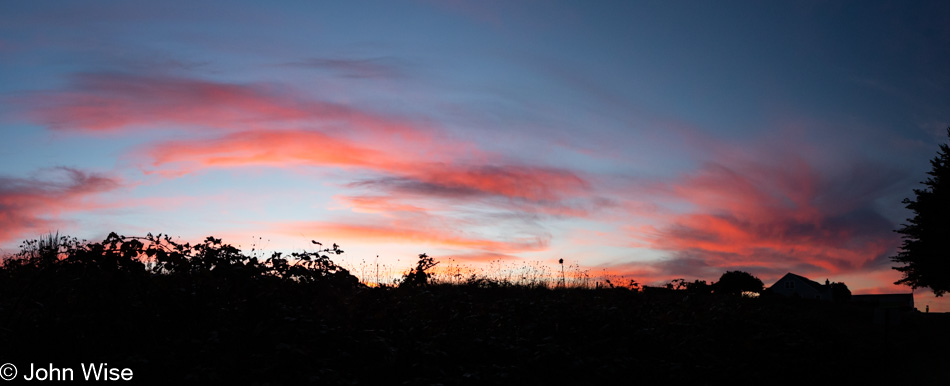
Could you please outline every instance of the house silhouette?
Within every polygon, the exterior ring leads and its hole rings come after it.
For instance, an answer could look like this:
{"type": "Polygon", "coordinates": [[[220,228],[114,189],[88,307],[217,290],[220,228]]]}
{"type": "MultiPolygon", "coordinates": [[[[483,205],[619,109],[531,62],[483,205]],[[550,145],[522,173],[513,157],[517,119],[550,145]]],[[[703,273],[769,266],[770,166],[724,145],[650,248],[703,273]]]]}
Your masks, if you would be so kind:
{"type": "Polygon", "coordinates": [[[825,284],[821,284],[802,276],[789,272],[770,287],[767,289],[773,293],[788,297],[798,297],[804,299],[815,299],[825,301],[833,300],[832,286],[827,279],[825,284]]]}

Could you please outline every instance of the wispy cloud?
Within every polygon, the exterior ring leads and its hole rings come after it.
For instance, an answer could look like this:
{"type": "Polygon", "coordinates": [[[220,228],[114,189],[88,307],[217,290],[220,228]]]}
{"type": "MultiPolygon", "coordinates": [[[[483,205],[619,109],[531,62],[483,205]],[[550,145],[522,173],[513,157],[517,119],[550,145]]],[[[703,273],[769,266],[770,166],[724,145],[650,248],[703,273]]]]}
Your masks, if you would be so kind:
{"type": "MultiPolygon", "coordinates": [[[[550,211],[565,215],[575,210],[560,203],[560,200],[587,196],[591,184],[570,170],[545,167],[505,164],[484,165],[456,164],[446,155],[446,162],[435,162],[416,153],[407,153],[393,141],[379,140],[359,142],[314,131],[294,130],[261,130],[243,132],[232,132],[216,138],[167,141],[149,145],[140,155],[147,156],[152,167],[179,173],[208,168],[255,166],[290,167],[337,167],[363,170],[376,173],[382,177],[347,184],[351,188],[368,188],[390,192],[394,194],[461,200],[495,196],[521,200],[550,206],[550,211]]],[[[445,149],[452,149],[452,143],[445,143],[445,149]]]]}
{"type": "Polygon", "coordinates": [[[380,178],[362,182],[392,190],[437,197],[461,197],[491,195],[541,202],[550,202],[584,193],[589,187],[588,182],[571,171],[539,166],[510,164],[499,155],[479,150],[474,144],[454,139],[431,124],[377,114],[346,106],[303,98],[288,88],[261,84],[241,85],[185,78],[144,76],[121,74],[81,74],[74,77],[66,90],[42,92],[26,99],[35,104],[29,112],[34,120],[55,129],[100,131],[141,130],[157,125],[186,128],[199,127],[218,129],[189,135],[181,139],[152,143],[134,153],[160,172],[175,175],[206,168],[253,166],[293,167],[301,166],[358,168],[381,174],[380,178]]]}
{"type": "Polygon", "coordinates": [[[186,172],[205,168],[251,166],[294,167],[299,165],[342,167],[364,167],[375,168],[384,165],[397,168],[403,163],[384,152],[369,148],[345,139],[338,138],[316,131],[292,130],[259,130],[227,133],[219,137],[166,141],[148,145],[144,153],[153,167],[160,168],[170,168],[179,172],[186,172]]]}
{"type": "Polygon", "coordinates": [[[891,234],[894,224],[879,213],[875,201],[894,181],[892,173],[876,165],[860,164],[840,173],[817,168],[801,158],[793,156],[756,163],[709,163],[696,172],[684,176],[670,185],[670,193],[691,205],[688,209],[671,215],[667,225],[656,227],[656,233],[650,236],[650,247],[671,252],[673,259],[659,264],[665,270],[705,276],[724,269],[746,268],[764,272],[775,266],[783,270],[794,269],[806,274],[810,272],[843,273],[862,269],[894,251],[898,242],[891,234]]]}
{"type": "Polygon", "coordinates": [[[333,198],[344,207],[349,208],[355,212],[360,213],[378,213],[386,216],[390,216],[394,214],[406,212],[411,213],[423,213],[428,210],[424,207],[402,202],[395,198],[390,196],[368,195],[346,196],[342,195],[338,195],[333,198]]]}
{"type": "Polygon", "coordinates": [[[473,165],[423,164],[414,165],[403,177],[361,181],[353,186],[372,186],[405,193],[457,198],[469,196],[494,195],[537,201],[553,201],[563,197],[568,197],[583,194],[589,187],[589,183],[571,171],[562,169],[513,165],[473,165]]]}
{"type": "MultiPolygon", "coordinates": [[[[103,133],[150,132],[152,125],[183,129],[176,139],[145,142],[129,154],[146,172],[175,176],[209,169],[259,167],[290,168],[337,168],[352,172],[353,181],[339,185],[353,193],[337,195],[337,200],[357,215],[374,215],[387,221],[368,224],[349,216],[342,223],[308,222],[281,225],[275,232],[308,232],[367,243],[410,243],[439,246],[460,256],[508,256],[547,249],[552,235],[535,223],[536,216],[583,216],[600,201],[589,196],[592,186],[586,178],[571,170],[509,161],[503,155],[479,149],[475,144],[453,138],[433,123],[388,116],[343,105],[322,102],[300,96],[290,88],[263,84],[233,84],[195,79],[115,74],[85,74],[74,77],[66,91],[40,93],[49,99],[30,111],[34,120],[53,129],[103,133]],[[490,222],[493,232],[478,232],[487,228],[490,222]]],[[[320,63],[335,66],[345,63],[320,63]]]]}
{"type": "Polygon", "coordinates": [[[111,73],[88,73],[73,75],[65,89],[35,92],[17,99],[18,103],[26,105],[27,115],[31,120],[54,129],[71,130],[108,131],[153,128],[157,126],[172,126],[243,130],[250,128],[277,128],[298,127],[302,124],[328,131],[346,129],[366,133],[387,132],[415,139],[425,136],[424,126],[377,115],[335,103],[313,100],[304,97],[290,87],[266,83],[236,84],[172,76],[157,76],[111,73]]]}
{"type": "Polygon", "coordinates": [[[30,115],[35,121],[56,129],[100,131],[141,130],[158,125],[185,128],[202,127],[216,129],[174,140],[148,144],[144,150],[135,151],[138,157],[146,156],[150,165],[162,173],[177,175],[204,168],[254,166],[296,167],[301,166],[358,168],[381,174],[380,178],[362,182],[392,190],[437,197],[462,197],[482,195],[493,195],[539,202],[555,202],[562,198],[583,195],[589,188],[589,183],[572,171],[540,166],[512,164],[499,155],[478,149],[474,143],[457,140],[430,123],[382,115],[342,105],[304,98],[289,88],[262,84],[233,84],[179,77],[108,74],[76,74],[66,90],[41,92],[22,101],[31,104],[30,115]]]}
{"type": "Polygon", "coordinates": [[[0,177],[0,243],[14,241],[18,238],[44,232],[53,231],[64,223],[63,214],[92,209],[100,206],[89,199],[99,194],[117,189],[121,184],[117,179],[102,175],[64,167],[42,170],[36,177],[26,178],[0,177]]]}

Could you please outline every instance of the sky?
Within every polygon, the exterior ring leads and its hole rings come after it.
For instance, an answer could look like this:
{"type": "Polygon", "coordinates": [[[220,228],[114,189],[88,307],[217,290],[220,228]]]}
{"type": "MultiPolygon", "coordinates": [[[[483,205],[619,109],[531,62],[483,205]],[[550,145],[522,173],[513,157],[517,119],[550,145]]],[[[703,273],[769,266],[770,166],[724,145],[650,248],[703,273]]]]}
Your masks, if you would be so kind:
{"type": "MultiPolygon", "coordinates": [[[[846,283],[855,294],[909,292],[890,260],[901,244],[896,229],[912,215],[901,203],[924,180],[950,121],[950,2],[851,1],[362,1],[10,1],[0,6],[0,252],[15,253],[21,241],[53,232],[99,241],[111,231],[126,235],[165,233],[185,242],[212,235],[247,251],[311,249],[311,240],[343,245],[343,264],[382,264],[408,268],[419,253],[468,266],[537,264],[556,268],[558,259],[596,274],[622,275],[648,285],[678,279],[715,281],[724,271],[747,270],[769,285],[788,272],[846,283]]],[[[918,288],[917,307],[950,312],[950,301],[918,288]]]]}

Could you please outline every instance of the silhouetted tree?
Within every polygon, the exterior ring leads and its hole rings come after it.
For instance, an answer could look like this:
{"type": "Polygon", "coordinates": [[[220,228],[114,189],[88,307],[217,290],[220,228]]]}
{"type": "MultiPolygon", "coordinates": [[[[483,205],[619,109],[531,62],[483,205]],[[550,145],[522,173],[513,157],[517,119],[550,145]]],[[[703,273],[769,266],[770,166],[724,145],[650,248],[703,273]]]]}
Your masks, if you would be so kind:
{"type": "Polygon", "coordinates": [[[685,283],[686,290],[690,293],[700,293],[707,294],[711,292],[711,286],[704,280],[694,280],[693,282],[689,282],[685,283]]]}
{"type": "Polygon", "coordinates": [[[841,282],[833,282],[830,283],[832,295],[832,299],[837,302],[846,302],[850,300],[851,296],[851,292],[848,288],[845,283],[841,282]]]}
{"type": "Polygon", "coordinates": [[[427,271],[439,263],[424,253],[419,255],[419,259],[415,268],[410,270],[406,275],[405,273],[403,280],[400,284],[400,287],[422,287],[427,286],[431,275],[432,274],[427,271]]]}
{"type": "Polygon", "coordinates": [[[719,293],[724,293],[738,295],[744,292],[750,292],[761,293],[764,287],[763,282],[758,278],[749,273],[742,271],[727,271],[720,277],[719,281],[714,284],[714,290],[719,293]]]}
{"type": "MultiPolygon", "coordinates": [[[[922,183],[927,187],[923,189],[914,189],[916,200],[906,198],[901,202],[914,213],[914,217],[895,232],[902,234],[903,242],[899,253],[890,260],[902,265],[893,268],[901,272],[904,276],[894,284],[906,284],[914,288],[929,287],[937,297],[950,290],[950,147],[946,144],[942,144],[936,157],[931,160],[932,170],[927,173],[930,177],[922,183]]],[[[950,127],[946,130],[950,137],[950,127]]]]}

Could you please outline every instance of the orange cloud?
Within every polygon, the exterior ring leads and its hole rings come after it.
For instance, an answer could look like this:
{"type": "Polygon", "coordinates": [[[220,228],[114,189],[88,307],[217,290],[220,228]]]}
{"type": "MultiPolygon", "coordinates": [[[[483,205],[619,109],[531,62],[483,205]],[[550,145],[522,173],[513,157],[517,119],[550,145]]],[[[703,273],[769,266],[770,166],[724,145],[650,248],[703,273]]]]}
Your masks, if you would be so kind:
{"type": "Polygon", "coordinates": [[[603,279],[610,280],[613,285],[618,286],[628,286],[631,279],[641,286],[659,286],[676,279],[684,278],[690,281],[697,279],[699,277],[685,277],[680,273],[666,271],[658,267],[642,263],[624,263],[622,264],[610,264],[592,267],[592,273],[598,280],[603,279]]]}
{"type": "Polygon", "coordinates": [[[349,240],[356,240],[362,243],[370,242],[383,243],[400,243],[416,245],[422,244],[454,248],[468,248],[501,253],[513,253],[544,250],[548,248],[549,237],[532,237],[507,240],[497,240],[469,236],[465,234],[440,227],[410,228],[402,226],[368,225],[316,222],[297,222],[281,224],[275,227],[274,231],[291,235],[297,235],[301,234],[310,235],[314,238],[349,240]]]}
{"type": "Polygon", "coordinates": [[[394,168],[399,168],[402,162],[383,152],[368,148],[318,132],[298,130],[274,130],[272,131],[252,131],[229,133],[217,138],[198,140],[184,140],[170,141],[150,146],[145,152],[152,160],[152,165],[156,167],[171,165],[181,169],[190,170],[212,167],[257,166],[275,166],[282,167],[303,165],[376,168],[384,165],[394,168]]]}
{"type": "Polygon", "coordinates": [[[415,205],[399,203],[396,198],[384,196],[342,196],[338,195],[333,198],[356,212],[363,213],[379,213],[386,215],[397,212],[421,213],[426,211],[426,209],[415,205]]]}

